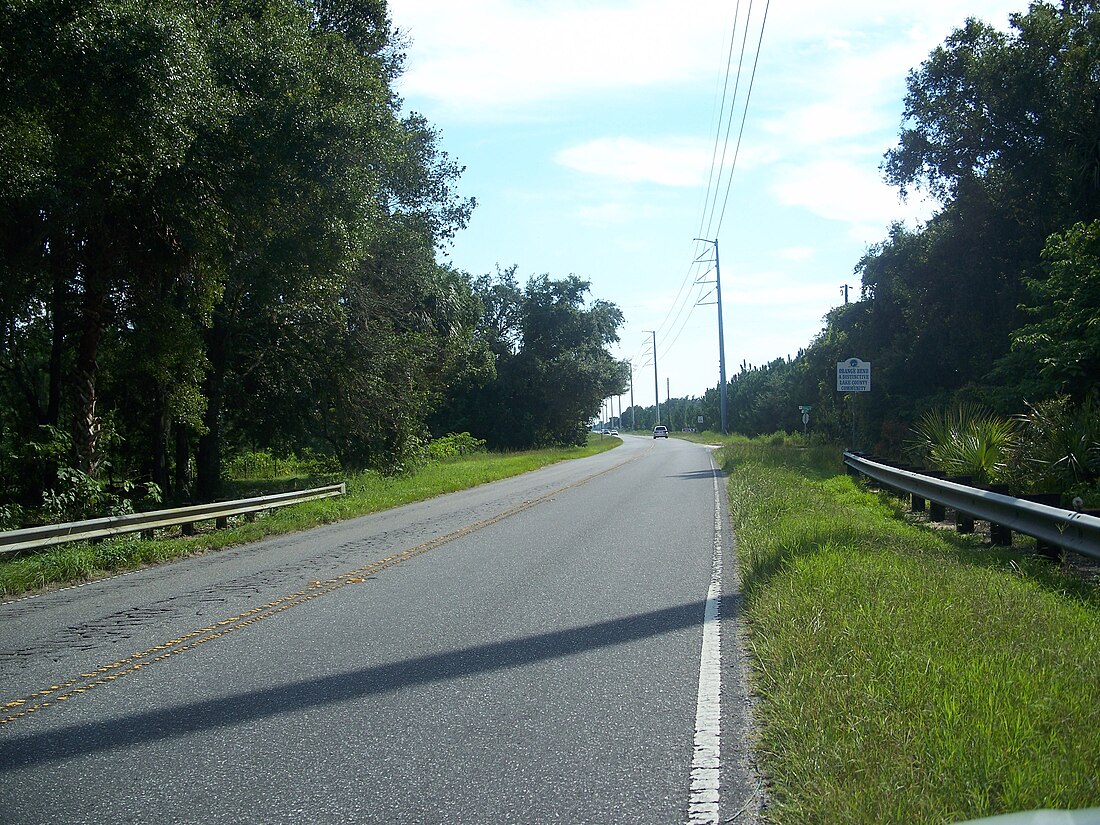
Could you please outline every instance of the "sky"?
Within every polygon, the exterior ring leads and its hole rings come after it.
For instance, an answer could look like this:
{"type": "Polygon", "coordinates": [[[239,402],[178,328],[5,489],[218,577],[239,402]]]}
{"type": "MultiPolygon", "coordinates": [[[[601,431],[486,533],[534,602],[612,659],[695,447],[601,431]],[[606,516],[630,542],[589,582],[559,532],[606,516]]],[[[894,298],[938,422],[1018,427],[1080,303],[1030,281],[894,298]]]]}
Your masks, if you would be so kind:
{"type": "Polygon", "coordinates": [[[858,260],[900,220],[914,227],[934,213],[937,204],[911,194],[907,201],[882,180],[881,163],[901,130],[906,76],[971,15],[1006,30],[1010,13],[1026,11],[1026,0],[739,0],[389,0],[392,23],[406,38],[406,70],[396,86],[407,110],[424,114],[439,132],[439,147],[464,168],[459,192],[478,201],[469,225],[440,256],[475,277],[515,265],[521,283],[534,276],[580,277],[591,283],[590,299],[614,302],[626,316],[612,353],[632,363],[634,403],[651,407],[657,384],[661,399],[700,396],[719,383],[719,330],[713,253],[719,253],[727,378],[749,365],[795,356],[823,329],[826,312],[859,294],[858,260]]]}

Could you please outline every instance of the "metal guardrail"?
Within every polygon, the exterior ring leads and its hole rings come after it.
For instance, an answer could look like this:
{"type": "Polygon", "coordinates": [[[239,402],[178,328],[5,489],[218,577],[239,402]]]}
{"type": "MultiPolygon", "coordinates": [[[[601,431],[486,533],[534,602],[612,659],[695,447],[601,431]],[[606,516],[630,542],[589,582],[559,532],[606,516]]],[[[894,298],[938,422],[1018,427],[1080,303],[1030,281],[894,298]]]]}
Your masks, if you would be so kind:
{"type": "Polygon", "coordinates": [[[1052,545],[1100,559],[1100,518],[1060,508],[1020,499],[892,467],[846,451],[843,462],[855,470],[888,486],[929,500],[977,519],[1000,525],[1052,545]]]}
{"type": "Polygon", "coordinates": [[[0,557],[26,550],[40,550],[60,544],[84,540],[99,539],[112,536],[186,524],[213,519],[224,519],[234,515],[248,514],[318,499],[343,495],[346,491],[345,483],[341,483],[307,490],[275,494],[233,501],[220,502],[51,525],[4,532],[0,532],[0,557]]]}

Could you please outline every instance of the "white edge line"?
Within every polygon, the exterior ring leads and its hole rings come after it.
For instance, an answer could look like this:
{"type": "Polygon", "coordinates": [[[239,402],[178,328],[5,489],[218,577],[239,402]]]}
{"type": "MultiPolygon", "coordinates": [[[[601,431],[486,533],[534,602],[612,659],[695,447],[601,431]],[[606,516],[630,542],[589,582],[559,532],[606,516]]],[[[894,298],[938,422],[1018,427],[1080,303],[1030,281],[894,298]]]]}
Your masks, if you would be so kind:
{"type": "Polygon", "coordinates": [[[702,643],[689,805],[687,823],[719,823],[720,769],[721,669],[721,637],[720,628],[722,580],[722,532],[719,477],[712,464],[712,476],[714,488],[714,540],[711,577],[704,610],[702,643]]]}

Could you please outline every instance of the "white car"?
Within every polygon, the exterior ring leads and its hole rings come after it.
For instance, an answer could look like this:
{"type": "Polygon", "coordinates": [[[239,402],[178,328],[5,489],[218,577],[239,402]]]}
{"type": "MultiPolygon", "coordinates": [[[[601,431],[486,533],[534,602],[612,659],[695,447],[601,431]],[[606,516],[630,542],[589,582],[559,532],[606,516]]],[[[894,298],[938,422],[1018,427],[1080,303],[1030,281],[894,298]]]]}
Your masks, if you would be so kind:
{"type": "Polygon", "coordinates": [[[653,433],[653,437],[654,439],[662,437],[668,439],[668,430],[666,426],[662,425],[659,425],[654,428],[653,433]]]}

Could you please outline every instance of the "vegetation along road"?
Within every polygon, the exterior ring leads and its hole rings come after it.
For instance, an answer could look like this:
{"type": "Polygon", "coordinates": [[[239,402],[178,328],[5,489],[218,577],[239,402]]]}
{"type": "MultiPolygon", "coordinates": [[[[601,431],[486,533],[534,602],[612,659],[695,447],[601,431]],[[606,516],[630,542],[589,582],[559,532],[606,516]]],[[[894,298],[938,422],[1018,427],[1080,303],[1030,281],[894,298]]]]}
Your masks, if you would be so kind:
{"type": "Polygon", "coordinates": [[[6,822],[198,821],[455,822],[629,822],[724,821],[753,800],[745,697],[735,624],[739,605],[723,487],[709,449],[696,444],[627,437],[620,449],[389,511],[0,605],[5,724],[0,725],[0,806],[6,822]]]}

